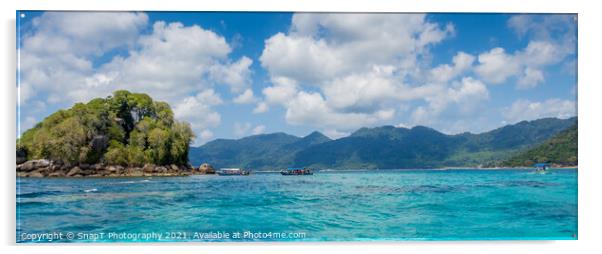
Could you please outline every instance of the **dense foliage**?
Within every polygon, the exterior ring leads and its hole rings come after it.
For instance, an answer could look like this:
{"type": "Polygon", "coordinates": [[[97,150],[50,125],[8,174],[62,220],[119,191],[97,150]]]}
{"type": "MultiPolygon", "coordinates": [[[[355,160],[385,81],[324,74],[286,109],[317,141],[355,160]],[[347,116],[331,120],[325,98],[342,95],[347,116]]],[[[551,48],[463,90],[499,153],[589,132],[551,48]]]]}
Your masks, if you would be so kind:
{"type": "Polygon", "coordinates": [[[372,128],[363,128],[346,137],[332,141],[318,132],[302,138],[280,133],[252,136],[237,140],[215,140],[200,147],[191,149],[190,158],[193,163],[206,162],[218,167],[249,167],[253,169],[277,169],[285,167],[301,167],[306,166],[337,169],[378,168],[426,168],[476,166],[492,166],[499,162],[506,160],[519,151],[531,148],[544,142],[555,135],[575,124],[576,118],[566,119],[546,118],[533,121],[524,121],[513,125],[509,125],[487,132],[479,134],[464,133],[455,135],[448,135],[426,127],[418,126],[410,129],[387,126],[372,128]]]}
{"type": "Polygon", "coordinates": [[[120,90],[105,98],[97,98],[85,103],[77,103],[70,109],[57,111],[32,128],[26,131],[17,142],[18,148],[26,153],[28,159],[47,159],[72,163],[94,163],[103,162],[108,164],[136,166],[141,166],[147,163],[161,165],[172,164],[185,165],[188,161],[188,153],[190,142],[194,136],[188,123],[175,121],[172,110],[167,103],[153,100],[146,94],[120,90]]]}
{"type": "Polygon", "coordinates": [[[568,166],[574,166],[578,164],[578,132],[577,123],[571,127],[555,136],[542,144],[536,147],[520,153],[517,155],[502,163],[502,166],[510,166],[514,167],[521,166],[531,166],[536,163],[550,163],[568,166]]]}

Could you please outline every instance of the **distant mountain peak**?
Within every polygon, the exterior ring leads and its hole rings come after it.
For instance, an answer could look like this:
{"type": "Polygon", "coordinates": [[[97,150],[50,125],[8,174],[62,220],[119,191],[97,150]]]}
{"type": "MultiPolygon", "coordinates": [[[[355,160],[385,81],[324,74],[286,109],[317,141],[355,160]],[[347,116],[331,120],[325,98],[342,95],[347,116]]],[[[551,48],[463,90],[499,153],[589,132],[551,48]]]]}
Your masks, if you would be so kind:
{"type": "Polygon", "coordinates": [[[318,131],[313,131],[313,132],[302,138],[305,139],[326,139],[331,140],[330,138],[318,131]]]}
{"type": "Polygon", "coordinates": [[[411,128],[410,131],[415,132],[419,131],[422,132],[430,132],[442,134],[441,132],[437,130],[426,126],[418,125],[411,128]]]}
{"type": "Polygon", "coordinates": [[[252,138],[250,139],[257,138],[261,139],[264,138],[299,138],[299,137],[289,134],[282,132],[275,132],[273,133],[269,133],[257,134],[240,138],[243,139],[247,139],[252,138]]]}
{"type": "Polygon", "coordinates": [[[357,130],[350,135],[351,136],[365,136],[380,135],[398,130],[408,130],[404,128],[398,128],[394,126],[390,125],[386,125],[384,126],[374,127],[368,128],[370,127],[363,127],[357,130]]]}
{"type": "Polygon", "coordinates": [[[326,142],[333,140],[318,131],[315,131],[300,139],[294,143],[289,146],[292,147],[308,147],[312,145],[318,144],[326,142]]]}

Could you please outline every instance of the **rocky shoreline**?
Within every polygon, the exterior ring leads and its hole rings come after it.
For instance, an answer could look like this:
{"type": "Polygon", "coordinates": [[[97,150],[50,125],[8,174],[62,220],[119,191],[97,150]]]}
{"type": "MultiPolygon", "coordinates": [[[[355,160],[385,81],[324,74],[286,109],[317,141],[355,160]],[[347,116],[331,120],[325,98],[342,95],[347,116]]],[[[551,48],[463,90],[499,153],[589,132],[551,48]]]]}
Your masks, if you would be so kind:
{"type": "Polygon", "coordinates": [[[64,163],[42,159],[38,160],[34,160],[26,161],[16,166],[17,177],[131,177],[154,176],[186,176],[204,174],[215,174],[214,168],[208,164],[204,164],[197,168],[187,165],[159,165],[147,164],[142,167],[126,167],[119,165],[108,165],[100,163],[96,164],[76,164],[64,163]]]}

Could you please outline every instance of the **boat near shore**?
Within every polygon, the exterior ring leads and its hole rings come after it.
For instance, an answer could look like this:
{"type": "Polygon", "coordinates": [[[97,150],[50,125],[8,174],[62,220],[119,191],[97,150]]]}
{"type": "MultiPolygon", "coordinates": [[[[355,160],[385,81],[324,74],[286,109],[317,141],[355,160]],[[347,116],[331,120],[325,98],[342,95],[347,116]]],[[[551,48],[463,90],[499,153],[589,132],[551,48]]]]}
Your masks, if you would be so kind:
{"type": "Polygon", "coordinates": [[[283,169],[280,173],[283,175],[313,175],[313,170],[309,168],[286,168],[288,169],[283,169]]]}
{"type": "Polygon", "coordinates": [[[534,169],[535,167],[535,173],[541,174],[545,174],[549,173],[550,165],[547,163],[538,163],[533,165],[534,169]]]}
{"type": "Polygon", "coordinates": [[[239,168],[223,168],[216,172],[216,173],[221,176],[227,176],[244,175],[250,175],[250,171],[239,168]]]}

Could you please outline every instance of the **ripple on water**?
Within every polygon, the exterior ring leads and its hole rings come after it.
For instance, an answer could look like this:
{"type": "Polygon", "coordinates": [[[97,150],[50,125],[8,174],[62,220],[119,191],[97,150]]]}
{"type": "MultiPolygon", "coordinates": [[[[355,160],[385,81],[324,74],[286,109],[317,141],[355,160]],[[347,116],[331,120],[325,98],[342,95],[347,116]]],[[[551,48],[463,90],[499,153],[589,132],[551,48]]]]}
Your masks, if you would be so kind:
{"type": "Polygon", "coordinates": [[[420,185],[418,186],[413,188],[409,190],[410,192],[419,194],[422,193],[446,193],[454,191],[456,189],[452,186],[446,185],[420,185]]]}
{"type": "Polygon", "coordinates": [[[554,183],[538,181],[526,180],[524,181],[505,181],[500,183],[504,186],[511,187],[534,187],[538,188],[552,186],[557,186],[560,184],[554,183]]]}
{"type": "Polygon", "coordinates": [[[45,202],[37,201],[18,201],[17,204],[17,208],[25,209],[42,207],[43,206],[49,206],[53,204],[45,202]]]}
{"type": "Polygon", "coordinates": [[[39,192],[20,193],[17,194],[17,198],[33,198],[46,196],[53,195],[59,195],[64,192],[58,191],[37,191],[39,192]]]}

